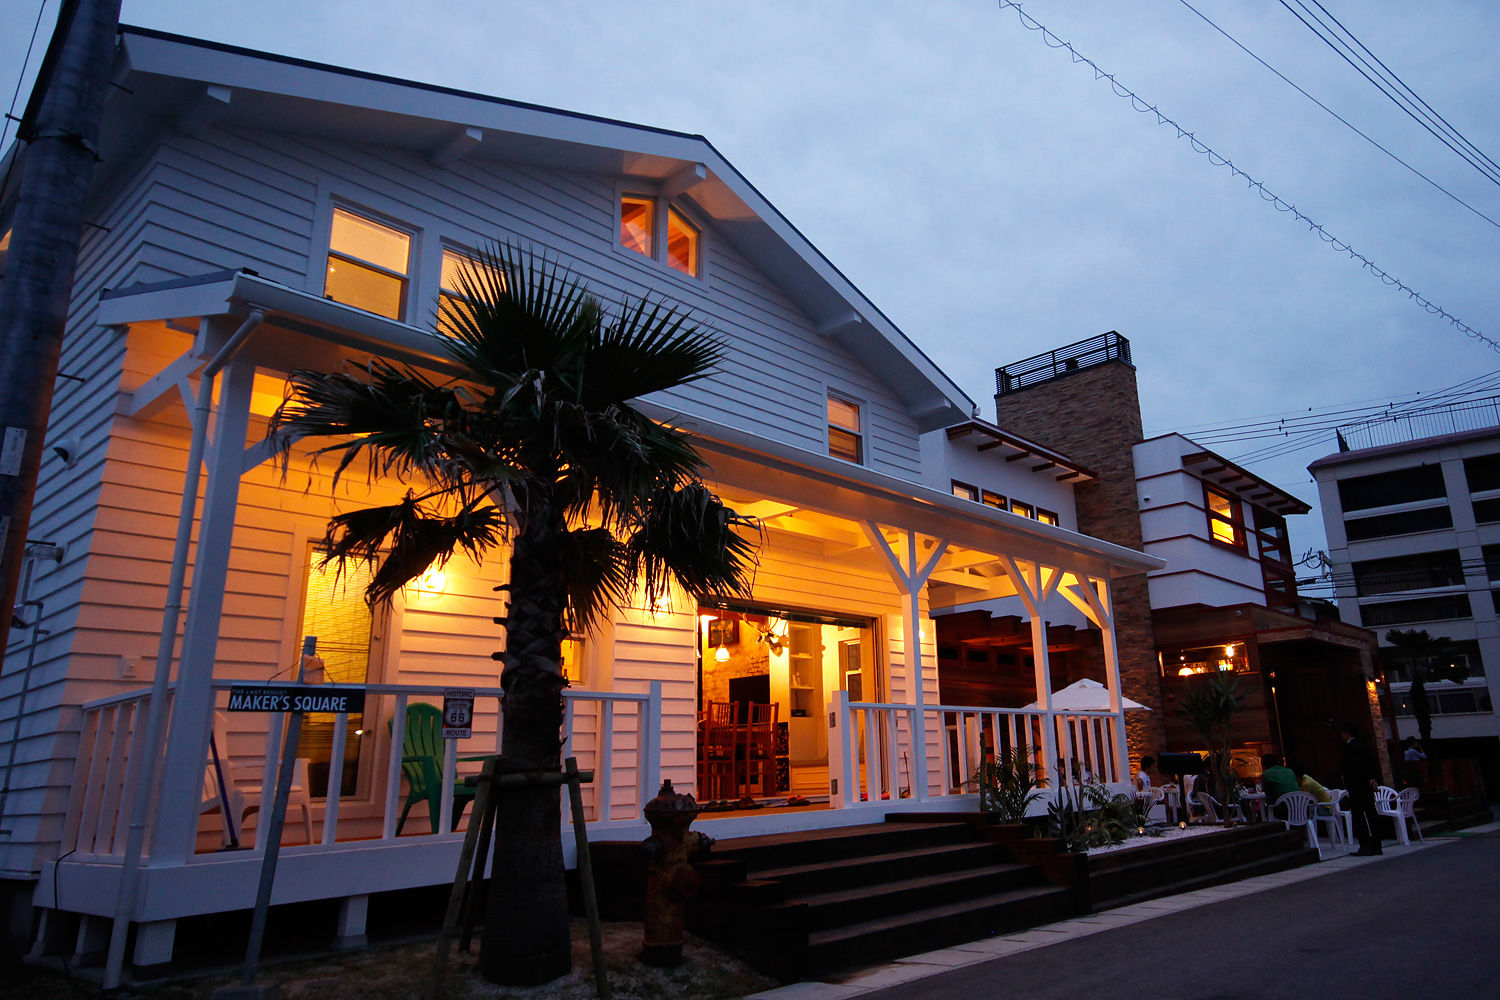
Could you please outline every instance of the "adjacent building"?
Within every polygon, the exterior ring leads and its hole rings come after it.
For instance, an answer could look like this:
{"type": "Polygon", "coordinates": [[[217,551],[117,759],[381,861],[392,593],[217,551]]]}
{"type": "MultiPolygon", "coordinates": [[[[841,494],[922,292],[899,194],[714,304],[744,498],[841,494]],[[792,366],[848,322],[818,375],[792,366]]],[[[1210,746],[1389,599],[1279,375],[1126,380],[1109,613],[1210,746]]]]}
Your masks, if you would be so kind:
{"type": "MultiPolygon", "coordinates": [[[[1428,684],[1433,743],[1427,750],[1435,758],[1477,761],[1487,794],[1500,792],[1500,719],[1494,711],[1495,691],[1487,670],[1500,662],[1500,629],[1496,615],[1496,594],[1500,589],[1500,427],[1489,427],[1339,452],[1320,458],[1309,467],[1318,483],[1339,610],[1343,620],[1375,631],[1385,646],[1389,630],[1420,630],[1449,641],[1445,657],[1467,668],[1468,679],[1428,684]]],[[[1410,679],[1401,663],[1389,662],[1385,671],[1395,708],[1395,737],[1401,739],[1418,734],[1409,699],[1410,679]]],[[[1463,786],[1467,776],[1461,771],[1449,777],[1463,786]]],[[[1472,783],[1461,791],[1480,792],[1472,783]]]]}

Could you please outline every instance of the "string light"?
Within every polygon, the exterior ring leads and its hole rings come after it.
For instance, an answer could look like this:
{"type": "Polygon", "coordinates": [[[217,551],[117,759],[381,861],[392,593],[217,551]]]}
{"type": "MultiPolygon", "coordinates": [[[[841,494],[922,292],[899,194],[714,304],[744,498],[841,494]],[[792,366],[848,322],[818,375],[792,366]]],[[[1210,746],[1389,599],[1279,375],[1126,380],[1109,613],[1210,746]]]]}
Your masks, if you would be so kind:
{"type": "Polygon", "coordinates": [[[1073,62],[1087,65],[1094,73],[1096,80],[1107,80],[1115,95],[1130,101],[1131,107],[1139,113],[1154,115],[1158,125],[1174,129],[1178,139],[1186,139],[1193,150],[1205,156],[1213,166],[1229,168],[1233,177],[1243,178],[1249,188],[1282,213],[1290,214],[1298,222],[1306,223],[1310,231],[1337,252],[1346,255],[1389,287],[1398,289],[1429,314],[1443,319],[1466,335],[1500,353],[1500,345],[1426,297],[1332,234],[1293,204],[1285,201],[1235,164],[1198,139],[1196,135],[1165,115],[1154,105],[1146,101],[1073,47],[1026,13],[1015,0],[999,0],[1001,11],[1014,8],[1023,27],[1040,33],[1048,48],[1067,50],[1073,62]]]}

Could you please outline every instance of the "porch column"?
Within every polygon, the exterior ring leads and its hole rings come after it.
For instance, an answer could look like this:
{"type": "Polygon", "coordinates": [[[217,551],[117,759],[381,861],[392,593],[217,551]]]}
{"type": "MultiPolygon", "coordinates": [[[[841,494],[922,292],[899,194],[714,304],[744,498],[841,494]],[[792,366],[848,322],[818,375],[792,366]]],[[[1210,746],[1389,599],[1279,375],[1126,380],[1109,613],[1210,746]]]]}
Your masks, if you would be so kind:
{"type": "Polygon", "coordinates": [[[220,402],[214,419],[213,442],[205,464],[207,478],[190,590],[190,603],[183,634],[158,807],[149,854],[152,867],[183,863],[193,854],[204,774],[207,735],[211,727],[213,707],[212,680],[244,454],[255,363],[238,358],[227,365],[220,381],[220,402]]]}
{"type": "Polygon", "coordinates": [[[916,531],[906,531],[906,558],[904,563],[885,538],[879,526],[873,522],[862,522],[862,528],[874,547],[884,555],[886,568],[898,590],[906,599],[903,603],[904,655],[913,708],[912,739],[914,762],[912,796],[917,802],[928,799],[928,755],[925,731],[925,689],[921,645],[921,591],[947,549],[947,540],[934,539],[934,545],[925,562],[919,563],[916,531]]]}
{"type": "Polygon", "coordinates": [[[1076,581],[1059,586],[1059,592],[1101,630],[1101,643],[1105,662],[1106,686],[1109,693],[1110,709],[1114,717],[1111,746],[1117,781],[1129,781],[1129,762],[1122,702],[1121,678],[1113,610],[1112,595],[1107,577],[1094,578],[1079,573],[1069,574],[1076,581]]]}
{"type": "Polygon", "coordinates": [[[1010,556],[1003,556],[1002,561],[1029,616],[1032,638],[1036,700],[1044,715],[1042,730],[1042,767],[1050,787],[1056,787],[1058,755],[1056,722],[1052,706],[1052,693],[1046,627],[1042,614],[1046,599],[1062,574],[1056,570],[1047,578],[1039,562],[1019,560],[1010,556]]]}

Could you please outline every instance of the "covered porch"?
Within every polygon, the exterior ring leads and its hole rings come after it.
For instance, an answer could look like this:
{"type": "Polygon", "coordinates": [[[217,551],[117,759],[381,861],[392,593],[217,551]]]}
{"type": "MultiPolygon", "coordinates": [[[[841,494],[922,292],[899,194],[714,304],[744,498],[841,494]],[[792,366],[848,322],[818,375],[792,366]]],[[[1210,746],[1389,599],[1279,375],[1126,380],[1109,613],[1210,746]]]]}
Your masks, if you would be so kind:
{"type": "MultiPolygon", "coordinates": [[[[450,563],[442,577],[419,580],[385,617],[345,618],[349,597],[315,571],[319,528],[333,512],[396,493],[400,484],[381,482],[332,495],[326,475],[297,455],[285,474],[269,465],[263,426],[288,367],[330,365],[378,352],[447,375],[430,339],[400,325],[239,273],[122,298],[105,313],[126,331],[131,369],[116,422],[122,460],[151,466],[166,496],[183,489],[179,517],[154,543],[170,551],[172,577],[165,588],[143,586],[131,598],[157,610],[161,640],[154,664],[139,656],[140,679],[81,705],[80,750],[57,853],[37,885],[38,906],[83,916],[74,948],[94,952],[113,921],[137,925],[133,962],[146,967],[169,961],[176,919],[249,907],[264,847],[257,807],[272,800],[274,774],[284,753],[305,761],[288,815],[273,903],[340,899],[340,936],[358,938],[371,894],[451,881],[461,834],[451,832],[479,757],[498,750],[502,734],[492,588],[504,581],[502,563],[450,563]],[[283,714],[227,713],[228,687],[290,679],[303,635],[318,635],[331,691],[348,684],[366,692],[363,711],[315,713],[305,739],[287,747],[283,714]],[[472,688],[476,701],[472,735],[413,752],[412,730],[450,688],[472,688]]],[[[783,621],[784,653],[766,655],[764,704],[784,705],[788,747],[796,722],[800,768],[827,808],[704,819],[715,837],[862,823],[881,812],[974,801],[965,784],[985,754],[1016,748],[1048,774],[1077,767],[1116,784],[1128,780],[1109,581],[1157,565],[1143,555],[707,421],[660,412],[697,435],[716,492],[763,525],[762,565],[742,614],[783,621]],[[1053,711],[1045,640],[1035,670],[1035,708],[1011,709],[946,704],[940,696],[931,613],[936,602],[962,603],[1011,596],[1026,606],[1033,633],[1045,633],[1046,607],[1061,600],[1088,618],[1102,635],[1112,710],[1082,714],[1053,711]],[[791,626],[812,621],[850,634],[827,639],[833,668],[793,684],[791,626]]],[[[660,604],[622,608],[601,631],[570,643],[564,751],[596,775],[583,796],[591,838],[629,839],[647,834],[640,809],[666,777],[682,790],[698,786],[708,611],[682,593],[660,604]]]]}

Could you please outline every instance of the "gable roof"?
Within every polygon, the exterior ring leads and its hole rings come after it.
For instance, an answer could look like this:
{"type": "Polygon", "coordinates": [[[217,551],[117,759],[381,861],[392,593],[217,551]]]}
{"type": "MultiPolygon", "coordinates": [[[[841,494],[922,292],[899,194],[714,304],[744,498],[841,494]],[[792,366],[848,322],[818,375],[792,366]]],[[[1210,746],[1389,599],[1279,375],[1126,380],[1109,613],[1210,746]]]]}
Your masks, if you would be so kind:
{"type": "Polygon", "coordinates": [[[860,359],[902,398],[923,431],[943,426],[971,415],[975,403],[733,166],[704,137],[364,72],[136,27],[120,27],[120,52],[100,140],[101,167],[94,172],[96,198],[147,151],[161,126],[199,130],[217,122],[245,128],[310,134],[409,150],[439,164],[467,156],[628,178],[633,182],[690,200],[722,239],[730,243],[804,311],[819,334],[833,338],[860,359]]]}

